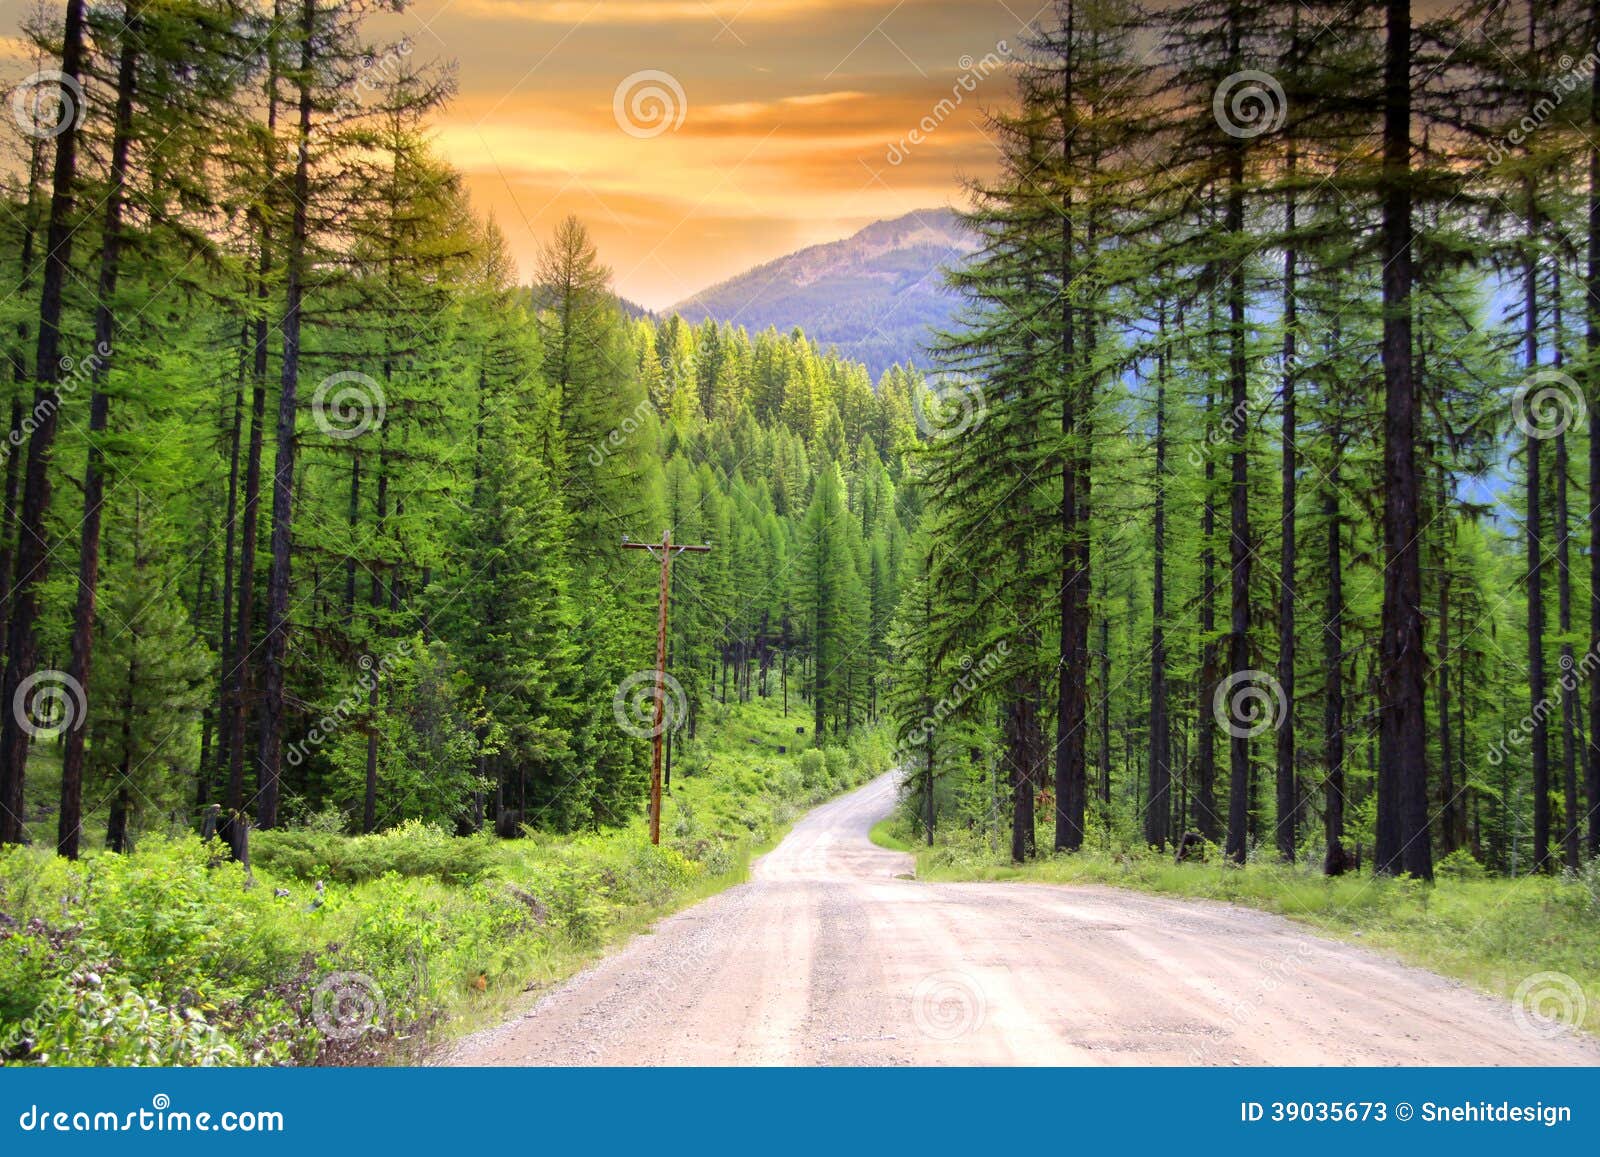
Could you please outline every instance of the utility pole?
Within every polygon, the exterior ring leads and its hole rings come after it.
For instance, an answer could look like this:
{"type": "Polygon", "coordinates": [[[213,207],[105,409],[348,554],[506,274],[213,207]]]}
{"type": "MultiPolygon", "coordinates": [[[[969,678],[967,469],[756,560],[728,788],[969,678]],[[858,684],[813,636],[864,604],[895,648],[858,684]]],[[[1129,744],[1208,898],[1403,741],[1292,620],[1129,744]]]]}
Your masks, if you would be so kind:
{"type": "Polygon", "coordinates": [[[659,544],[634,542],[624,535],[622,543],[624,548],[645,550],[658,557],[661,565],[660,575],[654,725],[649,819],[651,844],[659,845],[664,737],[667,725],[665,716],[668,607],[670,594],[671,561],[674,555],[685,551],[703,553],[711,550],[710,544],[700,545],[673,544],[668,529],[659,544]]]}

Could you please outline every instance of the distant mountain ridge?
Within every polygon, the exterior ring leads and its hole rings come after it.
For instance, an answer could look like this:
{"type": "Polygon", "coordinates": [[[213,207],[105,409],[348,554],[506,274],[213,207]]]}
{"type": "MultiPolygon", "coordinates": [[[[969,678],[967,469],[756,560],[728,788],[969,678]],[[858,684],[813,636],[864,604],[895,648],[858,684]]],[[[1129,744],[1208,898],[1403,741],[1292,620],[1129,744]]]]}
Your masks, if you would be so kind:
{"type": "Polygon", "coordinates": [[[693,324],[708,318],[732,322],[754,332],[772,327],[785,332],[797,326],[823,346],[835,346],[842,355],[864,362],[875,376],[897,362],[929,363],[924,347],[933,330],[947,325],[960,301],[944,285],[941,269],[960,262],[976,245],[950,209],[917,210],[898,218],[875,222],[842,240],[814,245],[761,265],[695,295],[664,312],[677,313],[693,324]]]}

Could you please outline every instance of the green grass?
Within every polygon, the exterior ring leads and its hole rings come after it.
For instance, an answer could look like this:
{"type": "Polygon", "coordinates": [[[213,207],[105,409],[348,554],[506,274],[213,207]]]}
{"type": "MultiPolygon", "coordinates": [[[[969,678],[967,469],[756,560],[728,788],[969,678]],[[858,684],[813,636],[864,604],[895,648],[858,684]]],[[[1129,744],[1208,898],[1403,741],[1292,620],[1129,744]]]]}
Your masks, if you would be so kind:
{"type": "MultiPolygon", "coordinates": [[[[1215,862],[1175,864],[1170,856],[1133,848],[1044,857],[1021,867],[999,860],[986,846],[941,842],[932,849],[916,848],[918,879],[938,881],[1003,880],[1059,884],[1104,885],[1163,895],[1238,904],[1275,913],[1327,935],[1374,949],[1497,995],[1514,996],[1525,980],[1543,972],[1566,973],[1588,996],[1583,1029],[1600,1035],[1600,866],[1591,865],[1584,877],[1501,879],[1462,869],[1461,859],[1450,861],[1434,886],[1362,874],[1328,878],[1311,867],[1253,863],[1241,868],[1215,862]]],[[[905,841],[910,834],[905,819],[896,816],[883,838],[905,841]]]]}
{"type": "Polygon", "coordinates": [[[890,818],[878,822],[870,829],[869,837],[874,844],[889,850],[901,852],[916,852],[917,848],[910,838],[904,834],[897,820],[890,818]]]}
{"type": "Polygon", "coordinates": [[[462,1032],[491,1023],[661,917],[747,878],[751,859],[773,845],[803,809],[868,779],[888,764],[889,744],[877,736],[860,736],[845,748],[809,749],[777,702],[759,701],[724,709],[708,704],[701,738],[679,742],[663,813],[661,847],[649,845],[643,809],[621,828],[567,835],[541,832],[520,840],[458,839],[416,824],[371,837],[347,837],[309,830],[256,834],[254,883],[191,835],[146,839],[127,857],[91,850],[74,864],[40,847],[0,852],[0,911],[16,923],[0,922],[0,1060],[64,1063],[380,1063],[415,1060],[462,1032]],[[316,1025],[316,988],[338,973],[358,973],[381,998],[369,1030],[340,1041],[316,1025]]]}

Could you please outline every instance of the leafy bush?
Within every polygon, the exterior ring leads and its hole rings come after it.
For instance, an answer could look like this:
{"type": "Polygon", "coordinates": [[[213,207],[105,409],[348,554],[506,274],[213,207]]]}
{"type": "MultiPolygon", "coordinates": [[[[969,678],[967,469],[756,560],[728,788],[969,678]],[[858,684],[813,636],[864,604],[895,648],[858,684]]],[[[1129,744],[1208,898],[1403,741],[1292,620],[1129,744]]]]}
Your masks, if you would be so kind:
{"type": "Polygon", "coordinates": [[[259,867],[304,880],[322,879],[351,883],[373,880],[390,873],[405,877],[431,876],[449,883],[469,883],[483,876],[494,864],[495,848],[489,835],[466,838],[456,837],[435,825],[409,821],[393,829],[373,835],[346,837],[322,830],[308,829],[262,832],[253,837],[252,858],[259,867]]]}
{"type": "Polygon", "coordinates": [[[81,928],[60,929],[52,927],[36,917],[21,925],[0,910],[0,1024],[14,1023],[28,1017],[43,1000],[51,978],[71,970],[82,957],[75,940],[81,928]]]}
{"type": "Polygon", "coordinates": [[[848,749],[835,746],[828,746],[823,749],[826,770],[830,784],[838,786],[849,785],[852,781],[852,763],[848,749]]]}
{"type": "Polygon", "coordinates": [[[801,753],[798,762],[798,766],[803,783],[809,788],[820,786],[825,780],[827,773],[826,761],[822,751],[812,748],[801,753]]]}
{"type": "Polygon", "coordinates": [[[1487,878],[1486,870],[1466,848],[1459,848],[1443,858],[1435,866],[1436,876],[1444,879],[1477,880],[1487,878]]]}
{"type": "Polygon", "coordinates": [[[0,1039],[0,1053],[32,1064],[58,1066],[236,1066],[247,1062],[195,1008],[180,1011],[163,1005],[137,991],[126,976],[112,974],[103,964],[99,969],[83,968],[52,982],[32,1017],[10,1027],[0,1039]]]}

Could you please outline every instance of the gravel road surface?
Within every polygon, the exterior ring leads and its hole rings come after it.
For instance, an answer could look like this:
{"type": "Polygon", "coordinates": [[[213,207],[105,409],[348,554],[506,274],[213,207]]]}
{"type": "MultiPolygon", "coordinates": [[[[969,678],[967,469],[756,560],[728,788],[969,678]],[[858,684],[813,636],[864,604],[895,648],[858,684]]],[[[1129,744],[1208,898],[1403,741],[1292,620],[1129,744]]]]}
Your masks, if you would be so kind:
{"type": "Polygon", "coordinates": [[[804,816],[778,847],[755,864],[751,880],[677,914],[548,994],[514,1020],[462,1040],[446,1062],[460,1065],[1188,1065],[1395,1065],[1600,1064],[1598,1044],[1448,980],[1310,932],[1275,916],[1225,904],[1160,898],[1113,889],[1008,883],[932,884],[911,880],[912,857],[873,846],[867,831],[894,806],[894,776],[885,776],[804,816]]]}

